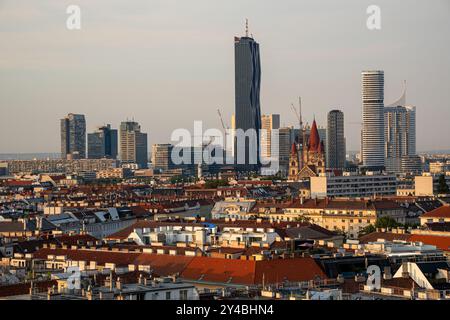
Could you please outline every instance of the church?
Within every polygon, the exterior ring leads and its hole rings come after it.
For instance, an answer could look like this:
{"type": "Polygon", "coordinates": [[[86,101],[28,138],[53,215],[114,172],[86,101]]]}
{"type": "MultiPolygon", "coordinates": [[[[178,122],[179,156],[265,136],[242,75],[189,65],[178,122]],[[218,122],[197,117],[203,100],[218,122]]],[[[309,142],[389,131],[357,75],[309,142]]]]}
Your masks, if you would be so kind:
{"type": "Polygon", "coordinates": [[[298,148],[295,142],[292,145],[289,163],[289,174],[288,179],[294,181],[298,181],[302,179],[320,175],[321,173],[325,173],[326,169],[325,160],[325,150],[323,141],[320,138],[315,119],[314,118],[308,138],[305,129],[301,129],[300,135],[301,135],[298,148]]]}

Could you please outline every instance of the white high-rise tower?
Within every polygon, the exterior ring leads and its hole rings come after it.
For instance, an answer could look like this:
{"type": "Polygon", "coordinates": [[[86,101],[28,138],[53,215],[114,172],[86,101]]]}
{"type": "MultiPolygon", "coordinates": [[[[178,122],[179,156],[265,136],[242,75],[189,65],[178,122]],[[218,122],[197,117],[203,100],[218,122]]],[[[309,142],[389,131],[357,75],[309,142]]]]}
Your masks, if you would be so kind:
{"type": "Polygon", "coordinates": [[[384,108],[384,71],[362,71],[362,91],[363,113],[362,152],[363,150],[362,158],[364,167],[375,169],[383,168],[385,164],[384,153],[384,108]]]}

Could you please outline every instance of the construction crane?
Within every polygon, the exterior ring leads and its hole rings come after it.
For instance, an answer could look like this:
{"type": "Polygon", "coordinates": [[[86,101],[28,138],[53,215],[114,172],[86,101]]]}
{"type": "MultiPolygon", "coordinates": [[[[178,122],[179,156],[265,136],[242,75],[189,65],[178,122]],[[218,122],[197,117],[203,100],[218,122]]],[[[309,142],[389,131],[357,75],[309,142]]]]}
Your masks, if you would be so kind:
{"type": "Polygon", "coordinates": [[[291,103],[291,108],[295,114],[299,122],[300,128],[301,130],[303,125],[301,111],[301,97],[299,97],[299,110],[298,112],[293,103],[291,103]]]}
{"type": "Polygon", "coordinates": [[[225,125],[220,109],[217,109],[217,110],[221,124],[225,132],[227,132],[227,130],[230,129],[226,126],[225,125]]]}

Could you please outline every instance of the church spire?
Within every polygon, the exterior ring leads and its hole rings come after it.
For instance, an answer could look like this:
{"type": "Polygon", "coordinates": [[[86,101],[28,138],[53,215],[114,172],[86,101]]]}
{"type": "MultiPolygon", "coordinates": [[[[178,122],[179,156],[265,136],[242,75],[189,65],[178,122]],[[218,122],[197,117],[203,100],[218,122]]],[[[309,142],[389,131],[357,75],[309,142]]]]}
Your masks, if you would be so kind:
{"type": "Polygon", "coordinates": [[[317,126],[315,119],[314,118],[313,123],[310,132],[310,134],[308,144],[308,149],[312,151],[318,151],[320,146],[320,139],[318,131],[317,126]]]}

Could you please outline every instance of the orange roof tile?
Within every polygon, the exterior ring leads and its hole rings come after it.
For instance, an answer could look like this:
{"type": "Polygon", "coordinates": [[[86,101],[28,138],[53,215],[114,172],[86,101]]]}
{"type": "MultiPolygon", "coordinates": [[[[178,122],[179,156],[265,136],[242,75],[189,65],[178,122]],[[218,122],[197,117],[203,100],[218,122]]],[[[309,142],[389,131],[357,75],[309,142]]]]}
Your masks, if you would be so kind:
{"type": "Polygon", "coordinates": [[[424,244],[433,245],[440,249],[441,250],[446,251],[450,251],[450,236],[440,236],[428,235],[412,234],[410,238],[410,241],[414,241],[423,242],[424,244]]]}
{"type": "Polygon", "coordinates": [[[188,265],[181,275],[181,277],[185,279],[209,282],[243,284],[247,284],[249,285],[254,283],[255,266],[257,262],[248,260],[240,260],[226,259],[202,257],[195,257],[188,265]]]}
{"type": "Polygon", "coordinates": [[[435,217],[440,218],[450,218],[450,205],[445,205],[440,207],[426,213],[421,216],[422,217],[431,218],[435,217]]]}
{"type": "Polygon", "coordinates": [[[262,284],[264,275],[264,283],[276,283],[285,281],[296,282],[313,280],[319,277],[322,279],[328,278],[324,272],[312,258],[294,258],[292,259],[281,259],[257,261],[256,263],[255,280],[255,284],[262,284]]]}

